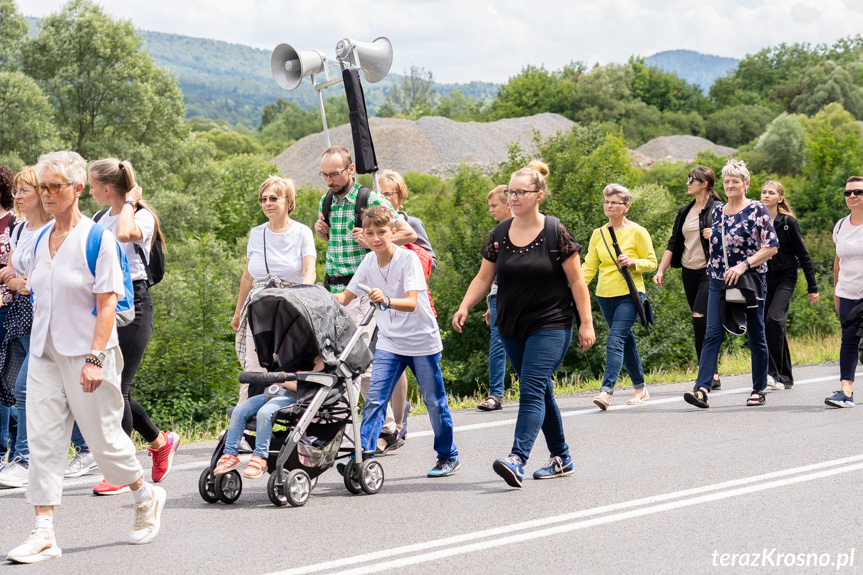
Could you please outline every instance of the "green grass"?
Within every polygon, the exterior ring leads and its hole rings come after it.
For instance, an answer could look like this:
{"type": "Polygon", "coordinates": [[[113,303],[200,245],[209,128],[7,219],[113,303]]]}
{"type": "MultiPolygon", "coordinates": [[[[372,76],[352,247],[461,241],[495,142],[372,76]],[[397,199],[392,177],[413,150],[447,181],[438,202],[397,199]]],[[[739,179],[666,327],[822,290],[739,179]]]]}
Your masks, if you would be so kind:
{"type": "MultiPolygon", "coordinates": [[[[825,336],[812,334],[800,337],[789,337],[789,345],[792,357],[796,359],[795,365],[814,364],[838,360],[841,337],[839,333],[825,336]]],[[[206,427],[192,422],[175,422],[172,430],[180,434],[184,443],[190,443],[214,440],[229,425],[227,416],[206,427]]],[[[560,396],[600,389],[601,378],[588,379],[559,373],[555,378],[555,395],[560,396]]],[[[689,366],[685,369],[655,369],[644,375],[648,384],[681,382],[695,380],[697,366],[689,366]]],[[[720,374],[731,375],[750,372],[751,358],[747,349],[724,354],[720,361],[720,374]]],[[[448,401],[451,409],[473,409],[486,397],[477,392],[469,396],[459,396],[448,394],[448,401]]],[[[409,400],[413,406],[412,416],[427,414],[425,406],[413,384],[409,400]]],[[[513,380],[512,387],[505,392],[505,401],[513,402],[519,399],[518,380],[513,380]]],[[[618,381],[620,386],[630,386],[629,378],[623,374],[618,381]]],[[[148,445],[135,435],[137,449],[143,449],[148,445]]]]}

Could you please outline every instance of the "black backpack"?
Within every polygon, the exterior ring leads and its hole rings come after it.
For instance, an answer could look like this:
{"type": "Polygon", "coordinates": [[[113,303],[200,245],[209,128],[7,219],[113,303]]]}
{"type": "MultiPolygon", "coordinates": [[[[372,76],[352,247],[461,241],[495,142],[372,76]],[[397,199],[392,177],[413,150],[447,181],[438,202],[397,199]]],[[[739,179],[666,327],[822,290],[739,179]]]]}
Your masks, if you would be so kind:
{"type": "MultiPolygon", "coordinates": [[[[161,282],[165,273],[165,258],[161,232],[157,230],[154,234],[151,246],[149,262],[145,255],[144,251],[138,244],[132,243],[135,251],[143,263],[147,274],[148,287],[151,287],[161,282]]],[[[93,220],[98,223],[101,218],[109,211],[109,207],[99,211],[93,216],[93,220]]],[[[135,211],[146,208],[138,205],[135,211]]]]}
{"type": "MultiPolygon", "coordinates": [[[[553,264],[562,270],[562,265],[560,261],[559,239],[558,232],[560,221],[557,217],[549,215],[545,215],[545,234],[548,251],[553,264]]],[[[494,228],[493,240],[496,247],[501,245],[512,223],[513,218],[506,220],[494,228]]]]}
{"type": "MultiPolygon", "coordinates": [[[[359,186],[355,207],[354,220],[354,227],[361,226],[361,221],[362,213],[368,206],[369,197],[372,190],[363,186],[359,186]]],[[[334,195],[330,189],[324,198],[322,206],[322,214],[326,223],[330,225],[330,217],[334,195]]]]}

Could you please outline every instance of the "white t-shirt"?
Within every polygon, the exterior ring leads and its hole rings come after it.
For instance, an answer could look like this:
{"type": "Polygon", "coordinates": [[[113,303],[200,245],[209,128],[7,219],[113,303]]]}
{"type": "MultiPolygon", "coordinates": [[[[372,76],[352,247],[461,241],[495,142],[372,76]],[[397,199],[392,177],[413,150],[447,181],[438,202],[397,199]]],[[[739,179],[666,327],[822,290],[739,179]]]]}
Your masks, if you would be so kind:
{"type": "MultiPolygon", "coordinates": [[[[92,314],[96,306],[96,293],[116,293],[120,299],[124,296],[124,277],[119,262],[114,236],[108,231],[103,232],[99,254],[96,261],[96,278],[91,274],[86,257],[86,241],[93,221],[83,216],[78,224],[70,231],[52,260],[49,251],[51,229],[46,230],[34,251],[28,276],[27,286],[31,291],[34,302],[30,349],[31,354],[41,358],[49,330],[56,350],[63,356],[82,356],[89,353],[96,325],[96,315],[92,314]]],[[[105,349],[110,349],[118,345],[116,322],[114,322],[105,349]]]]}
{"type": "Polygon", "coordinates": [[[28,230],[26,222],[21,222],[13,231],[10,238],[10,246],[13,251],[10,264],[12,264],[18,277],[26,276],[29,270],[32,254],[33,245],[39,235],[44,227],[52,223],[50,221],[34,231],[28,230]]]}
{"type": "MultiPolygon", "coordinates": [[[[302,258],[308,256],[316,256],[313,233],[309,227],[297,221],[293,221],[291,226],[287,231],[276,233],[269,229],[268,222],[251,229],[247,248],[248,270],[254,280],[265,280],[269,274],[293,283],[302,283],[303,278],[302,267],[302,258]],[[264,255],[264,241],[266,241],[266,263],[264,255]]],[[[250,295],[257,293],[261,288],[257,288],[252,291],[250,295]]]]}
{"type": "Polygon", "coordinates": [[[836,246],[836,252],[840,262],[840,268],[837,284],[834,291],[835,295],[846,299],[855,300],[863,298],[863,225],[852,225],[850,216],[841,219],[834,227],[833,234],[833,240],[836,246]]]}
{"type": "Polygon", "coordinates": [[[425,278],[419,258],[414,252],[406,249],[398,248],[389,264],[383,268],[378,265],[377,255],[373,252],[366,254],[346,289],[356,296],[364,294],[356,285],[360,283],[372,288],[380,288],[388,298],[404,298],[407,291],[417,290],[417,306],[414,312],[403,312],[390,309],[376,312],[375,319],[379,330],[377,348],[395,354],[406,356],[426,356],[441,352],[443,348],[439,328],[429,302],[425,278]]]}
{"type": "MultiPolygon", "coordinates": [[[[127,256],[132,281],[147,280],[147,275],[145,264],[139,256],[134,246],[136,244],[141,247],[149,262],[152,238],[155,232],[155,220],[151,212],[146,209],[138,209],[134,215],[134,221],[141,230],[142,238],[134,242],[120,242],[127,256]]],[[[120,214],[112,216],[108,210],[97,223],[108,229],[116,238],[116,227],[120,214]]]]}

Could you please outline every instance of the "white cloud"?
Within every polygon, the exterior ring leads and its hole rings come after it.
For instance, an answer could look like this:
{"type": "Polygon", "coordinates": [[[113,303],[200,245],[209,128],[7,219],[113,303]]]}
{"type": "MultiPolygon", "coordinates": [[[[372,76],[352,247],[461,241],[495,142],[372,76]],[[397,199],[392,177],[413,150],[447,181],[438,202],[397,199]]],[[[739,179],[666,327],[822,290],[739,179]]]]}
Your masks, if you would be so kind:
{"type": "MultiPolygon", "coordinates": [[[[129,20],[142,29],[217,39],[270,50],[284,41],[302,50],[318,49],[333,57],[335,44],[344,36],[367,42],[382,34],[393,42],[395,54],[393,70],[401,72],[413,64],[432,71],[437,79],[444,82],[491,81],[502,82],[530,63],[556,69],[573,60],[593,62],[623,62],[632,54],[647,56],[662,50],[685,49],[738,58],[768,46],[786,42],[831,43],[839,38],[857,34],[863,26],[860,0],[805,0],[791,4],[785,0],[714,0],[708,3],[689,0],[590,0],[494,0],[338,0],[326,3],[291,0],[198,0],[190,3],[171,0],[100,0],[106,12],[129,20]]],[[[19,9],[27,15],[44,16],[62,7],[61,0],[19,0],[19,9]]]]}

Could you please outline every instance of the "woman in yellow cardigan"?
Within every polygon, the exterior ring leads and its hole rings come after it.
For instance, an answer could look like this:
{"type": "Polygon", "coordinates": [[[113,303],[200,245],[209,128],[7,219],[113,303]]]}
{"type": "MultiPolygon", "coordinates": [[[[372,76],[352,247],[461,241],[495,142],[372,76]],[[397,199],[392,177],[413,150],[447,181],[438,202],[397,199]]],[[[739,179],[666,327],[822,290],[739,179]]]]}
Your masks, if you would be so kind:
{"type": "Polygon", "coordinates": [[[638,291],[643,299],[645,289],[642,274],[657,269],[657,260],[650,236],[646,229],[626,218],[631,205],[632,195],[628,189],[618,184],[609,184],[603,191],[603,209],[610,223],[593,231],[583,269],[585,281],[589,284],[595,275],[599,275],[596,291],[599,306],[610,329],[607,340],[605,371],[600,394],[592,401],[602,410],[606,410],[610,404],[612,394],[622,366],[625,365],[633,384],[634,396],[626,402],[631,405],[643,403],[650,397],[645,385],[643,370],[634,335],[631,329],[637,318],[637,311],[620,268],[628,267],[638,291]],[[608,228],[612,226],[622,253],[617,257],[608,228]]]}

